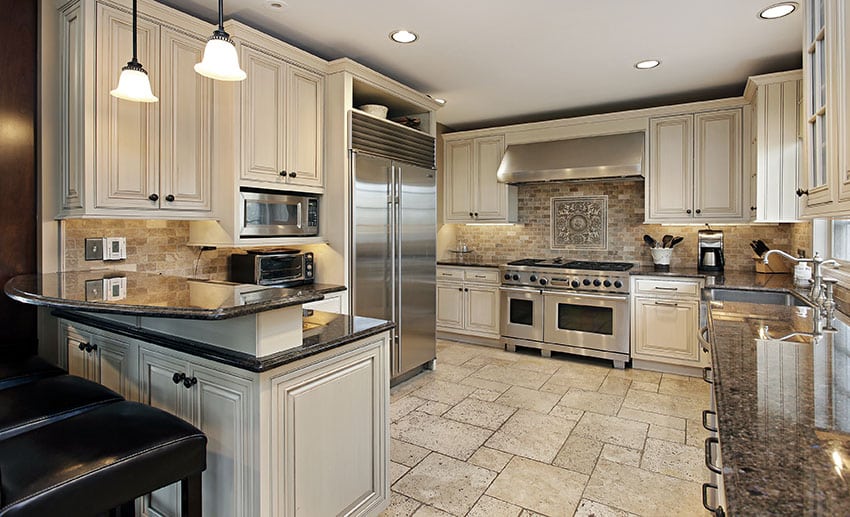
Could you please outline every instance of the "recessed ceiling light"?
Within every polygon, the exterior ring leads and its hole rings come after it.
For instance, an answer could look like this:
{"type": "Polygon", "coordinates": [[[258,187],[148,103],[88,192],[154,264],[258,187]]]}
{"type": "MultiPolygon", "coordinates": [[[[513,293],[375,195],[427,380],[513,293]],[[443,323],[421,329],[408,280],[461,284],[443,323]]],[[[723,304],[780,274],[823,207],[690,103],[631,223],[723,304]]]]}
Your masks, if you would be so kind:
{"type": "Polygon", "coordinates": [[[772,5],[764,9],[758,13],[758,17],[762,19],[774,19],[783,17],[788,15],[795,11],[798,5],[796,2],[784,2],[772,5]]]}
{"type": "Polygon", "coordinates": [[[430,95],[426,95],[430,98],[435,102],[441,105],[445,105],[447,101],[445,99],[441,98],[434,97],[430,95]]]}
{"type": "Polygon", "coordinates": [[[407,30],[401,29],[392,32],[389,36],[394,42],[405,44],[415,42],[418,38],[417,34],[407,30]]]}
{"type": "Polygon", "coordinates": [[[642,70],[647,69],[651,69],[657,67],[661,64],[661,61],[656,59],[651,59],[649,60],[643,60],[635,63],[634,67],[642,70]]]}
{"type": "Polygon", "coordinates": [[[281,0],[266,0],[266,4],[268,8],[275,10],[283,9],[283,8],[287,7],[287,3],[285,1],[281,0]]]}

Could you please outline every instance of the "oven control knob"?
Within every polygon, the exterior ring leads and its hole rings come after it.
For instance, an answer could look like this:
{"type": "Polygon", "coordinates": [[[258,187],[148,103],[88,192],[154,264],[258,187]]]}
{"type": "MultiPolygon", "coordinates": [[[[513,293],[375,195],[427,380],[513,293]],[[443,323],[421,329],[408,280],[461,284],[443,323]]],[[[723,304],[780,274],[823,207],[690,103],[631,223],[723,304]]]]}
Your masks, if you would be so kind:
{"type": "Polygon", "coordinates": [[[549,281],[545,278],[541,278],[539,281],[540,285],[546,285],[548,282],[549,281]]]}
{"type": "Polygon", "coordinates": [[[574,288],[578,288],[580,284],[577,280],[573,280],[571,283],[571,286],[574,288]]]}
{"type": "Polygon", "coordinates": [[[584,279],[582,282],[583,285],[585,286],[589,286],[591,282],[590,281],[589,279],[584,279]]]}
{"type": "Polygon", "coordinates": [[[611,281],[606,279],[603,283],[604,286],[606,287],[610,287],[611,285],[611,281]]]}
{"type": "Polygon", "coordinates": [[[595,287],[599,287],[601,285],[601,281],[599,279],[595,279],[594,281],[593,279],[593,284],[595,287]]]}
{"type": "Polygon", "coordinates": [[[518,281],[520,278],[518,274],[513,274],[511,278],[515,281],[518,281]]]}
{"type": "Polygon", "coordinates": [[[533,282],[537,281],[537,276],[532,274],[529,279],[532,283],[533,282]]]}
{"type": "Polygon", "coordinates": [[[622,282],[618,280],[617,279],[614,283],[614,287],[617,288],[621,288],[622,286],[622,282]]]}
{"type": "Polygon", "coordinates": [[[507,273],[504,275],[504,279],[507,280],[511,280],[511,275],[507,273]]]}

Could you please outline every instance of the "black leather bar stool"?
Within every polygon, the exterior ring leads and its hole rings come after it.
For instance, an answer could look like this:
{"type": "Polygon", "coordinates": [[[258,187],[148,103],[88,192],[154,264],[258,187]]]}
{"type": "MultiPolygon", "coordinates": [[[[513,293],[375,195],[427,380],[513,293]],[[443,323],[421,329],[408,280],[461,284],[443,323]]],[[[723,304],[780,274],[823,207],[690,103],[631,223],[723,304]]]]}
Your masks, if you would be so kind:
{"type": "Polygon", "coordinates": [[[86,412],[100,405],[117,402],[124,400],[122,396],[103,386],[75,376],[67,375],[57,375],[22,384],[0,391],[0,440],[67,418],[86,412]]]}
{"type": "Polygon", "coordinates": [[[201,513],[201,473],[206,467],[206,437],[189,423],[155,408],[133,402],[121,401],[99,405],[85,412],[26,431],[0,441],[0,517],[48,516],[87,517],[119,507],[127,508],[135,498],[178,481],[182,487],[182,516],[199,517],[201,513]]]}
{"type": "Polygon", "coordinates": [[[45,377],[64,374],[67,373],[62,369],[55,366],[37,356],[32,356],[26,358],[2,361],[0,361],[0,389],[4,389],[45,377]]]}

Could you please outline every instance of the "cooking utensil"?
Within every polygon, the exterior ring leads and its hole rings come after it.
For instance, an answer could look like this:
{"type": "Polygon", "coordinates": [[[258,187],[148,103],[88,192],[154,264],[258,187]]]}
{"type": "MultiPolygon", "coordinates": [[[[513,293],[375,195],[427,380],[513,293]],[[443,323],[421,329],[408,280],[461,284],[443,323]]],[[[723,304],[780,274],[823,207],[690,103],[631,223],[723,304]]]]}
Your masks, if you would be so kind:
{"type": "Polygon", "coordinates": [[[762,242],[760,239],[756,241],[759,246],[761,251],[760,256],[764,254],[766,252],[770,250],[769,246],[766,245],[763,240],[762,242]]]}
{"type": "Polygon", "coordinates": [[[673,236],[669,234],[665,234],[662,238],[662,248],[668,248],[673,238],[673,236]]]}
{"type": "Polygon", "coordinates": [[[755,241],[751,241],[753,242],[749,243],[750,247],[752,248],[754,252],[757,256],[761,257],[761,255],[759,252],[759,248],[755,241]]]}
{"type": "Polygon", "coordinates": [[[672,248],[679,243],[683,241],[684,237],[680,236],[675,236],[671,241],[668,248],[672,248]]]}
{"type": "Polygon", "coordinates": [[[657,241],[649,235],[645,234],[643,237],[644,242],[651,248],[655,248],[657,245],[657,241]]]}

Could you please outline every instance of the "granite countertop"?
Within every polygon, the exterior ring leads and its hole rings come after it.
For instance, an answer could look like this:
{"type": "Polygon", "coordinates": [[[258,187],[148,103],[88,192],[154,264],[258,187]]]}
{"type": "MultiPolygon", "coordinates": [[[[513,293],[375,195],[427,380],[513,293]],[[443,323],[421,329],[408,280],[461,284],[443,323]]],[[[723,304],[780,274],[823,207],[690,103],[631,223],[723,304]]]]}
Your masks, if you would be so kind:
{"type": "Polygon", "coordinates": [[[699,271],[695,268],[672,268],[668,271],[656,271],[653,266],[637,266],[628,271],[634,276],[662,276],[696,278],[704,278],[707,286],[720,286],[733,289],[764,290],[797,290],[793,283],[793,275],[783,273],[775,274],[758,273],[754,271],[746,271],[730,270],[716,273],[699,271]]]}
{"type": "Polygon", "coordinates": [[[485,256],[476,252],[470,252],[468,253],[451,253],[447,256],[438,260],[436,265],[470,267],[484,267],[497,268],[508,261],[496,260],[492,257],[485,256]]]}
{"type": "Polygon", "coordinates": [[[57,317],[98,328],[165,347],[253,372],[264,372],[391,329],[395,326],[392,322],[363,317],[317,311],[306,311],[308,315],[303,318],[302,344],[275,354],[259,357],[231,350],[138,327],[114,320],[106,320],[81,312],[62,310],[56,310],[52,313],[57,317]]]}
{"type": "Polygon", "coordinates": [[[810,308],[733,302],[711,302],[709,306],[714,384],[728,515],[848,515],[850,511],[850,320],[839,313],[834,321],[835,332],[824,332],[821,336],[801,335],[779,340],[795,332],[812,333],[815,310],[810,308]]]}
{"type": "Polygon", "coordinates": [[[318,284],[287,288],[264,287],[256,285],[202,280],[140,272],[89,271],[15,276],[5,284],[5,293],[11,298],[24,303],[61,309],[129,315],[140,315],[152,317],[222,320],[306,303],[323,299],[324,293],[345,290],[343,286],[318,284]],[[106,299],[111,292],[109,284],[118,285],[114,299],[106,299]]]}

